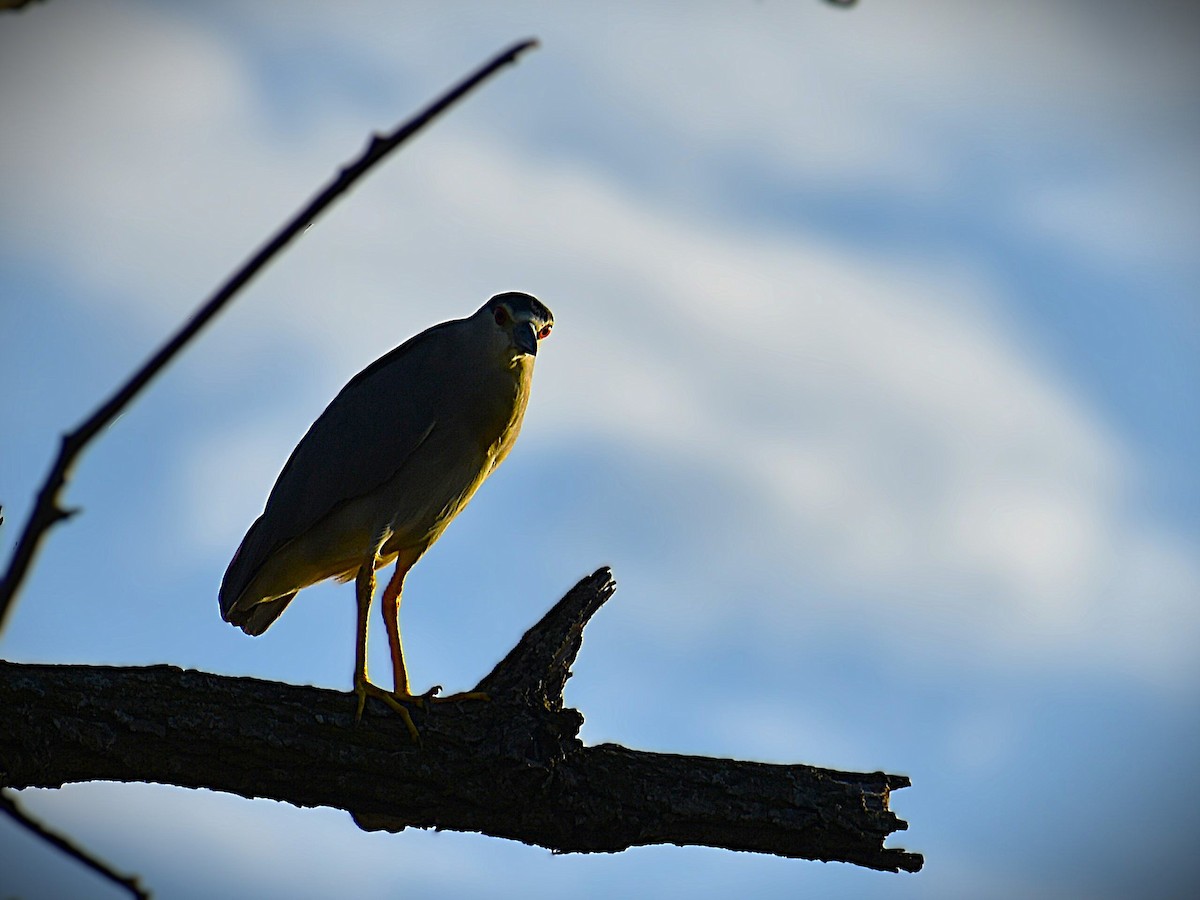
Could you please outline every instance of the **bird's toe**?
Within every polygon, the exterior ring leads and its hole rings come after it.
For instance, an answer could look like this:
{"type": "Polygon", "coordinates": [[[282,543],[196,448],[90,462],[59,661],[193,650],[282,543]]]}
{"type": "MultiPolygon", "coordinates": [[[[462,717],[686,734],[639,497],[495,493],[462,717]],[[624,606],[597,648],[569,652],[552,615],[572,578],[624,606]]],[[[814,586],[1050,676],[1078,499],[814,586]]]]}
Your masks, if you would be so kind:
{"type": "Polygon", "coordinates": [[[408,709],[404,706],[404,702],[412,702],[421,703],[422,698],[409,695],[399,695],[385,690],[364,679],[360,680],[356,679],[354,692],[357,697],[357,706],[355,718],[356,724],[360,721],[368,695],[380,700],[400,715],[411,737],[414,744],[421,745],[421,738],[408,709]]]}

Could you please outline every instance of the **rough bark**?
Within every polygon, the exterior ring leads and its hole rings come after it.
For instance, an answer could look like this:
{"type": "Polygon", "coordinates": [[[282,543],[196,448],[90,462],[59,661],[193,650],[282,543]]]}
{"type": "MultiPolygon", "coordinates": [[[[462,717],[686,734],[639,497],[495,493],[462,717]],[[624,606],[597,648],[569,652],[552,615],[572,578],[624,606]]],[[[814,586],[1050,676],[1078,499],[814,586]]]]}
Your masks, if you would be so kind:
{"type": "Polygon", "coordinates": [[[576,737],[584,717],[563,705],[563,689],[581,642],[583,626],[616,589],[609,571],[603,568],[575,586],[478,685],[492,701],[436,705],[429,711],[413,711],[423,744],[413,745],[400,718],[373,699],[356,728],[353,696],[325,689],[224,676],[166,666],[127,668],[0,663],[0,787],[54,787],[89,780],[155,782],[348,810],[362,828],[396,830],[411,826],[480,832],[567,852],[610,852],[655,843],[694,844],[861,865],[875,869],[918,871],[922,856],[882,846],[888,834],[907,827],[888,807],[890,790],[910,785],[907,777],[637,751],[610,744],[586,747],[576,737]]]}

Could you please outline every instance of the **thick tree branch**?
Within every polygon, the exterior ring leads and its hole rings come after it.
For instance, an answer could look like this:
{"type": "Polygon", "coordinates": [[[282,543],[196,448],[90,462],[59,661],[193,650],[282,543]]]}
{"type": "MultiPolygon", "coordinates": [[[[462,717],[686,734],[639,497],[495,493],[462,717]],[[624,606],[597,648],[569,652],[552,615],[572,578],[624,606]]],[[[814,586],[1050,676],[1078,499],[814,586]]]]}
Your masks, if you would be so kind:
{"type": "Polygon", "coordinates": [[[889,791],[910,784],[904,776],[847,773],[801,765],[777,765],[636,751],[613,745],[584,747],[577,736],[583,716],[562,704],[562,690],[580,646],[583,626],[614,590],[610,572],[603,568],[572,589],[477,687],[490,693],[492,701],[440,705],[414,715],[423,737],[423,746],[412,745],[401,719],[373,700],[360,726],[353,726],[354,696],[329,690],[180,670],[173,667],[121,668],[0,663],[0,787],[51,787],[88,780],[155,782],[351,811],[362,828],[397,830],[410,826],[475,831],[568,852],[599,852],[657,843],[695,844],[812,859],[850,862],[876,869],[917,871],[922,856],[882,846],[888,835],[907,826],[888,809],[889,791]]]}
{"type": "Polygon", "coordinates": [[[58,454],[37,495],[35,505],[22,532],[0,585],[0,634],[17,593],[46,533],[53,525],[73,515],[75,511],[63,508],[60,501],[74,463],[83,450],[226,304],[297,235],[376,164],[489,77],[538,44],[535,39],[517,43],[467,77],[389,135],[375,135],[361,155],[346,167],[247,261],[197,310],[193,317],[148,360],[117,391],[74,430],[63,436],[58,454]]]}

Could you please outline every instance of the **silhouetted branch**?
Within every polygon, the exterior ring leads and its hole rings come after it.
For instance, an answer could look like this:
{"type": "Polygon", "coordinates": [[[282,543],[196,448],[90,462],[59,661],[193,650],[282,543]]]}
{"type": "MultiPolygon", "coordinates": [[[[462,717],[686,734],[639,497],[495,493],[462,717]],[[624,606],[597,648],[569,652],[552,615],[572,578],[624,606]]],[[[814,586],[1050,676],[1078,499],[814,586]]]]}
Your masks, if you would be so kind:
{"type": "Polygon", "coordinates": [[[8,791],[0,790],[0,811],[4,812],[15,822],[24,828],[113,883],[129,891],[131,895],[142,900],[148,900],[152,895],[141,887],[136,877],[121,875],[101,860],[85,851],[69,840],[58,834],[47,829],[23,811],[14,798],[8,796],[8,791]]]}
{"type": "Polygon", "coordinates": [[[888,809],[890,791],[910,785],[902,776],[644,752],[607,744],[588,748],[576,737],[584,717],[563,704],[562,691],[581,643],[582,627],[615,590],[610,571],[601,569],[575,586],[475,688],[490,692],[491,702],[435,705],[427,712],[413,711],[424,743],[414,746],[401,719],[374,699],[358,728],[353,694],[158,666],[142,668],[0,664],[0,784],[10,787],[57,787],[68,782],[98,780],[155,782],[348,810],[363,829],[396,831],[410,826],[481,832],[566,852],[611,852],[656,843],[694,844],[861,865],[875,869],[916,871],[923,865],[921,855],[882,847],[889,833],[908,827],[888,809]]]}
{"type": "Polygon", "coordinates": [[[476,71],[389,135],[375,135],[359,158],[342,169],[336,178],[306,205],[204,303],[190,320],[108,399],[77,428],[63,436],[57,458],[37,495],[36,502],[17,544],[0,587],[0,634],[20,587],[48,529],[78,511],[64,508],[59,501],[76,459],[91,440],[114,419],[162,368],[278,253],[335,200],[379,162],[479,84],[538,43],[529,39],[513,46],[476,71]]]}
{"type": "MultiPolygon", "coordinates": [[[[35,0],[0,0],[0,12],[19,11],[30,5],[35,0]]],[[[37,2],[43,2],[43,0],[37,0],[37,2]]]]}

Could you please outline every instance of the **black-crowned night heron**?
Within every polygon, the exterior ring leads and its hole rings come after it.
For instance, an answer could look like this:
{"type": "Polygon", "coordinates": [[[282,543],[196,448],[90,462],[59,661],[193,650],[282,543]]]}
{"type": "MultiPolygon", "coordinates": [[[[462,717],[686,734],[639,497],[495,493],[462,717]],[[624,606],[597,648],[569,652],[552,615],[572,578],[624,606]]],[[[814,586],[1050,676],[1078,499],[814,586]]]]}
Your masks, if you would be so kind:
{"type": "Polygon", "coordinates": [[[222,617],[251,635],[260,635],[277,619],[300,589],[327,579],[356,580],[357,636],[353,685],[358,698],[356,718],[361,716],[367,695],[379,697],[402,715],[415,740],[418,734],[402,702],[429,700],[438,688],[419,696],[411,694],[403,657],[398,616],[404,577],[510,451],[518,435],[528,400],[538,342],[552,331],[553,314],[531,294],[512,292],[495,295],[470,317],[431,327],[369,365],[345,386],[305,434],[280,473],[261,516],[250,527],[228,567],[219,594],[222,617]],[[368,617],[375,587],[375,571],[394,560],[397,566],[381,597],[394,672],[394,691],[388,692],[367,680],[368,617]]]}

